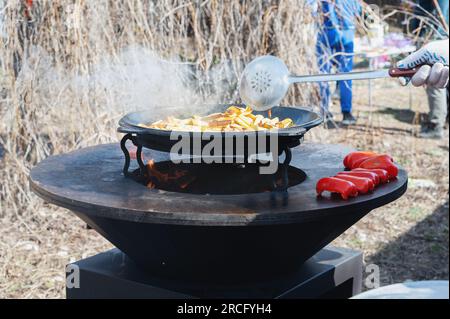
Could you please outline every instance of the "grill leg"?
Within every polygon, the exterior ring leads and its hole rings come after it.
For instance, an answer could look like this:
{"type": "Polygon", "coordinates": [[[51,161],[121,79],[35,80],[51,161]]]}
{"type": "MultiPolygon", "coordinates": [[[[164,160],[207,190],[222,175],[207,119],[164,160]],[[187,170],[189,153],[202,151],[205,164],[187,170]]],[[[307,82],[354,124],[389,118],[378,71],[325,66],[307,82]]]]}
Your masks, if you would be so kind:
{"type": "Polygon", "coordinates": [[[140,177],[144,177],[146,174],[146,167],[142,159],[142,145],[139,145],[136,141],[134,137],[129,133],[124,136],[121,141],[120,145],[125,157],[125,161],[123,169],[123,172],[124,176],[129,177],[134,174],[129,172],[130,162],[130,154],[126,146],[126,142],[130,140],[136,147],[136,159],[139,165],[139,173],[140,177]]]}
{"type": "Polygon", "coordinates": [[[284,146],[283,151],[281,151],[285,153],[285,160],[280,164],[281,166],[281,170],[282,184],[278,189],[278,190],[285,191],[287,190],[289,184],[288,173],[288,168],[290,163],[292,159],[292,154],[291,150],[288,146],[284,146]]]}
{"type": "Polygon", "coordinates": [[[279,169],[281,174],[282,184],[278,186],[276,182],[276,173],[274,174],[272,179],[273,181],[273,191],[271,197],[272,205],[276,205],[276,198],[281,195],[282,201],[283,206],[287,205],[289,196],[287,191],[289,183],[288,172],[289,165],[291,161],[292,157],[292,153],[290,148],[285,145],[280,155],[284,152],[285,154],[285,159],[282,164],[280,162],[281,167],[279,169]]]}
{"type": "Polygon", "coordinates": [[[290,163],[292,159],[292,154],[291,149],[287,146],[286,145],[283,149],[284,152],[286,157],[285,158],[284,162],[283,163],[284,166],[289,166],[290,163]]]}
{"type": "Polygon", "coordinates": [[[126,146],[126,142],[129,140],[133,141],[132,140],[132,135],[130,134],[126,134],[122,139],[120,143],[120,145],[125,157],[125,161],[123,169],[123,173],[126,177],[130,176],[129,170],[130,162],[130,155],[126,146]]]}
{"type": "Polygon", "coordinates": [[[136,158],[140,168],[140,174],[142,177],[146,175],[146,167],[142,160],[142,145],[138,145],[137,148],[136,154],[136,158]]]}

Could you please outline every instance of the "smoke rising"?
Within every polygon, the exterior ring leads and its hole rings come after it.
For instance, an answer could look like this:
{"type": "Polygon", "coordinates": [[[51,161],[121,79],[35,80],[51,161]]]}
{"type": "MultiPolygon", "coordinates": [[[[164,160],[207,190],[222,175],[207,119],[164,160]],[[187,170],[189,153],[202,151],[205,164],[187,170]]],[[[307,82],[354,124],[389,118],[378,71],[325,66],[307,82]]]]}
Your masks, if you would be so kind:
{"type": "Polygon", "coordinates": [[[152,52],[138,47],[128,47],[115,58],[108,57],[101,63],[94,66],[94,70],[91,78],[92,84],[107,91],[122,104],[119,110],[123,107],[123,110],[136,109],[143,109],[151,107],[155,105],[165,106],[188,105],[194,102],[197,98],[192,91],[188,89],[189,77],[189,65],[181,63],[177,61],[168,61],[162,59],[152,52]]]}
{"type": "Polygon", "coordinates": [[[37,79],[43,85],[37,85],[35,93],[39,93],[39,98],[45,98],[50,105],[54,101],[61,101],[68,97],[78,97],[74,100],[68,100],[66,106],[95,94],[91,104],[95,111],[103,110],[116,115],[138,110],[150,110],[158,116],[176,115],[181,113],[190,114],[206,112],[205,107],[219,103],[231,103],[236,101],[238,96],[237,85],[239,72],[232,70],[231,63],[223,62],[212,67],[206,72],[202,72],[196,63],[183,62],[176,58],[164,59],[150,50],[137,46],[131,46],[124,49],[117,55],[105,56],[97,63],[91,64],[88,74],[67,73],[53,65],[49,56],[42,50],[37,47],[31,48],[22,66],[17,80],[18,86],[37,79]]]}

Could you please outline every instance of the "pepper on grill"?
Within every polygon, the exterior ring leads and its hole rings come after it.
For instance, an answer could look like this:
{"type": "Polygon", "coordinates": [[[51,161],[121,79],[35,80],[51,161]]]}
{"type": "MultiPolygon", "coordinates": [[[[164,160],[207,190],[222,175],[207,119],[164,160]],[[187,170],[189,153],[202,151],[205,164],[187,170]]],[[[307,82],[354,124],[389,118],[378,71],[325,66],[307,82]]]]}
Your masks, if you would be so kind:
{"type": "Polygon", "coordinates": [[[350,153],[344,158],[343,163],[346,168],[351,169],[358,167],[357,165],[358,165],[363,161],[373,156],[379,155],[377,153],[369,151],[355,151],[357,152],[352,152],[350,153]]]}
{"type": "Polygon", "coordinates": [[[346,168],[351,170],[339,172],[336,176],[323,178],[318,181],[316,187],[317,194],[321,195],[323,191],[327,191],[341,194],[342,198],[346,200],[350,197],[356,196],[359,194],[364,194],[374,190],[377,185],[386,183],[398,176],[398,169],[390,155],[386,154],[380,154],[368,151],[359,151],[350,153],[344,158],[343,163],[346,168]]]}
{"type": "Polygon", "coordinates": [[[369,169],[383,169],[387,171],[389,175],[389,179],[393,179],[397,177],[398,173],[398,169],[396,165],[393,163],[393,159],[389,155],[383,154],[382,155],[378,155],[373,157],[371,157],[362,162],[358,167],[360,168],[369,169]]]}
{"type": "Polygon", "coordinates": [[[335,176],[336,178],[345,180],[351,182],[355,185],[357,189],[359,194],[365,194],[369,192],[369,191],[373,191],[375,187],[374,182],[369,178],[354,176],[342,174],[340,175],[335,176]]]}
{"type": "Polygon", "coordinates": [[[378,186],[376,185],[380,184],[380,179],[378,175],[376,173],[368,171],[344,171],[338,173],[337,176],[342,175],[348,175],[352,176],[368,178],[371,179],[375,186],[378,186]]]}
{"type": "Polygon", "coordinates": [[[383,169],[370,169],[360,168],[356,168],[351,171],[357,171],[355,172],[362,171],[371,172],[375,173],[379,176],[380,180],[380,183],[383,184],[389,182],[389,175],[387,171],[383,169]]]}
{"type": "Polygon", "coordinates": [[[316,185],[316,192],[319,197],[324,191],[328,191],[332,193],[336,193],[340,194],[343,199],[346,200],[350,197],[354,197],[358,195],[358,191],[355,185],[351,182],[341,179],[333,177],[326,177],[319,180],[316,185]]]}

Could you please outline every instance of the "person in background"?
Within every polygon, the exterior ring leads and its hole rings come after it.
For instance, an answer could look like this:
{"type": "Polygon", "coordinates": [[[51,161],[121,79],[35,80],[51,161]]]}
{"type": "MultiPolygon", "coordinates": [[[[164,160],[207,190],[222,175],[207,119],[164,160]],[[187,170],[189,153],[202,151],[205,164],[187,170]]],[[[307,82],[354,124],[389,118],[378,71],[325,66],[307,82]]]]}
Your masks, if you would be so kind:
{"type": "MultiPolygon", "coordinates": [[[[404,65],[406,67],[413,65],[423,64],[424,62],[432,64],[436,62],[440,62],[433,65],[433,67],[427,66],[423,66],[420,70],[413,78],[412,84],[417,86],[427,84],[426,91],[428,98],[429,107],[428,120],[424,123],[422,123],[419,137],[424,138],[433,138],[438,139],[444,137],[444,128],[446,119],[448,115],[448,89],[445,88],[447,84],[443,87],[435,84],[442,84],[437,77],[437,73],[443,73],[443,79],[446,72],[448,77],[448,39],[443,41],[438,41],[432,42],[426,45],[420,50],[398,64],[400,68],[404,65]],[[435,54],[439,55],[443,58],[446,54],[446,61],[432,61],[435,54]]],[[[424,10],[437,17],[439,16],[437,8],[435,6],[436,1],[428,0],[417,0],[416,14],[419,16],[425,16],[424,10]]],[[[437,0],[439,6],[446,24],[448,27],[449,19],[449,0],[437,0]]],[[[448,38],[448,34],[441,27],[437,36],[444,36],[448,38]]],[[[419,27],[420,22],[417,18],[414,22],[414,28],[419,27]]]]}
{"type": "MultiPolygon", "coordinates": [[[[355,22],[357,17],[361,15],[361,5],[359,0],[320,0],[321,10],[323,15],[324,23],[318,35],[316,50],[320,71],[323,73],[330,73],[334,63],[339,72],[351,72],[353,68],[354,38],[355,36],[355,22]]],[[[340,96],[341,111],[343,116],[342,125],[351,125],[356,123],[356,119],[352,113],[352,81],[339,81],[338,85],[340,96]]],[[[325,121],[332,117],[328,109],[330,102],[330,88],[328,83],[320,83],[321,104],[324,114],[325,121]]]]}

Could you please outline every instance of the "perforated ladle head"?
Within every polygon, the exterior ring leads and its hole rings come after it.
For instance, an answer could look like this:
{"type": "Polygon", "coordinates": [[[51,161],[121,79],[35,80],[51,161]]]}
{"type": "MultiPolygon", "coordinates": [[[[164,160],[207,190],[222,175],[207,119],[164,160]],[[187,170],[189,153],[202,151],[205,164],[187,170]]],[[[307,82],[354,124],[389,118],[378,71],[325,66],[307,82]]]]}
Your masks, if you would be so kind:
{"type": "Polygon", "coordinates": [[[282,60],[276,57],[267,55],[259,57],[250,62],[245,68],[240,81],[240,95],[243,102],[256,110],[263,111],[279,104],[286,94],[290,84],[289,79],[289,70],[282,60]]]}

